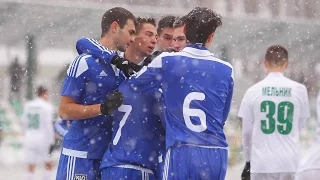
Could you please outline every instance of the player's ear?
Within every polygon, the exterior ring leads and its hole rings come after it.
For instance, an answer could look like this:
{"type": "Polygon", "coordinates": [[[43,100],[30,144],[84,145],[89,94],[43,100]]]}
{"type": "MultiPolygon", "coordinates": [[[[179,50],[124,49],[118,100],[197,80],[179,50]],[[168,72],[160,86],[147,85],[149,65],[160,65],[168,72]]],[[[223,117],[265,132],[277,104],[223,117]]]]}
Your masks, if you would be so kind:
{"type": "Polygon", "coordinates": [[[264,60],[264,64],[265,68],[268,68],[269,66],[268,61],[266,60],[264,60]]]}
{"type": "Polygon", "coordinates": [[[183,33],[186,34],[186,24],[184,24],[183,27],[183,33]]]}
{"type": "Polygon", "coordinates": [[[284,66],[285,69],[287,69],[288,65],[288,61],[285,61],[284,66]]]}
{"type": "Polygon", "coordinates": [[[212,33],[208,36],[208,40],[207,41],[209,44],[213,41],[214,33],[212,33]]]}
{"type": "Polygon", "coordinates": [[[113,24],[110,25],[110,29],[112,33],[116,33],[117,30],[119,26],[118,22],[115,21],[111,23],[113,24]]]}

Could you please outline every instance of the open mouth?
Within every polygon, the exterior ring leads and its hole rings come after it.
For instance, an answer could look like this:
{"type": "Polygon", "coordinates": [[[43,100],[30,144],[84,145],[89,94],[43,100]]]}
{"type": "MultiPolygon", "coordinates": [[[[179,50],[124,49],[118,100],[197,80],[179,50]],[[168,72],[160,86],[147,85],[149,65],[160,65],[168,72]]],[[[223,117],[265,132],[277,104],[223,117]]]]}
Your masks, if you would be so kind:
{"type": "Polygon", "coordinates": [[[155,50],[153,49],[155,48],[150,46],[147,48],[151,51],[155,50]]]}

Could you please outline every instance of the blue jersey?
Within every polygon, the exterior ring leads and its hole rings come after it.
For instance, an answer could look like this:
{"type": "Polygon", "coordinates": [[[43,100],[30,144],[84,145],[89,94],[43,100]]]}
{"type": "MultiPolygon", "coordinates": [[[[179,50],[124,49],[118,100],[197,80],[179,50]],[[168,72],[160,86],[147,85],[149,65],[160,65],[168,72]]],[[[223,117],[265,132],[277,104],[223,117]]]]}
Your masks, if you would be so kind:
{"type": "MultiPolygon", "coordinates": [[[[108,94],[115,90],[125,78],[119,71],[119,70],[108,62],[88,54],[80,54],[71,64],[67,72],[67,75],[64,82],[61,95],[73,98],[77,104],[88,105],[99,104],[105,101],[108,94]]],[[[112,118],[109,116],[102,115],[91,118],[72,121],[68,132],[64,138],[63,149],[62,153],[65,155],[74,156],[82,158],[95,159],[102,159],[103,155],[107,148],[111,140],[112,118]]],[[[111,58],[114,54],[114,52],[108,50],[96,41],[96,46],[98,46],[105,51],[104,55],[109,54],[111,58]]]]}
{"type": "Polygon", "coordinates": [[[163,93],[165,108],[166,142],[167,148],[181,144],[187,144],[203,146],[208,146],[227,147],[225,135],[223,131],[223,127],[227,118],[230,108],[233,91],[233,70],[230,64],[214,57],[206,48],[199,45],[194,45],[185,47],[182,52],[172,53],[163,53],[153,60],[151,64],[143,69],[129,80],[132,92],[143,92],[154,88],[156,89],[161,88],[163,93]]]}
{"type": "Polygon", "coordinates": [[[120,165],[135,165],[155,171],[157,167],[159,153],[165,151],[165,143],[164,130],[159,117],[162,106],[158,100],[161,98],[161,93],[157,91],[152,93],[152,98],[141,93],[132,93],[126,81],[119,86],[119,90],[123,93],[124,97],[123,104],[115,111],[114,115],[113,136],[112,134],[113,139],[109,147],[104,156],[101,167],[103,168],[120,165]]]}

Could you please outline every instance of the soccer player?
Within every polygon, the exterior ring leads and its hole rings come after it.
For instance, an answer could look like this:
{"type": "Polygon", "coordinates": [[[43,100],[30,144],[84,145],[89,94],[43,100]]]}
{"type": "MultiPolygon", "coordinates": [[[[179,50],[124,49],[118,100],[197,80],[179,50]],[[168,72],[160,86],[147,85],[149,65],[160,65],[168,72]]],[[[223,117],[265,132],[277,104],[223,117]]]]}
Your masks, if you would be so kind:
{"type": "Polygon", "coordinates": [[[320,92],[319,92],[317,100],[317,126],[315,138],[313,145],[308,150],[305,154],[306,154],[301,161],[297,172],[295,178],[295,180],[315,180],[319,179],[320,173],[320,123],[320,92]]]}
{"type": "Polygon", "coordinates": [[[53,116],[54,116],[53,107],[48,101],[48,90],[40,85],[37,90],[37,98],[26,103],[24,107],[24,111],[22,116],[22,120],[23,130],[25,138],[25,151],[26,161],[28,165],[28,170],[27,179],[30,180],[35,179],[34,174],[35,168],[37,163],[44,164],[45,168],[43,175],[44,180],[50,179],[51,175],[52,167],[52,161],[50,157],[50,149],[53,144],[54,146],[54,139],[53,116]]]}
{"type": "Polygon", "coordinates": [[[288,65],[288,52],[284,47],[277,45],[268,47],[265,57],[264,63],[268,73],[267,77],[251,87],[246,91],[239,109],[238,115],[242,120],[242,133],[244,152],[244,159],[247,161],[242,178],[245,179],[250,175],[252,180],[267,180],[271,179],[288,180],[293,179],[298,166],[299,158],[299,132],[304,126],[306,121],[309,117],[309,104],[307,90],[305,86],[287,78],[283,74],[288,65]]]}
{"type": "Polygon", "coordinates": [[[124,8],[117,7],[109,10],[103,15],[101,23],[102,32],[100,42],[92,41],[96,46],[104,51],[104,57],[110,57],[105,60],[98,59],[89,54],[83,53],[76,57],[69,67],[62,89],[59,110],[60,117],[64,120],[72,120],[68,133],[65,135],[57,173],[57,179],[100,179],[100,172],[99,168],[103,155],[107,148],[111,140],[112,118],[108,115],[112,114],[113,110],[121,105],[121,101],[114,98],[122,95],[118,92],[113,92],[125,78],[119,70],[108,62],[112,56],[117,57],[112,50],[119,50],[124,51],[129,45],[134,37],[135,31],[135,18],[133,14],[124,8]]]}
{"type": "MultiPolygon", "coordinates": [[[[143,94],[138,94],[130,92],[128,84],[124,81],[119,87],[120,92],[124,94],[123,104],[117,109],[113,115],[114,119],[113,133],[112,138],[113,140],[105,154],[101,165],[102,171],[102,179],[155,179],[155,175],[158,169],[158,157],[160,153],[164,151],[164,131],[158,115],[161,111],[160,101],[161,95],[158,91],[148,92],[152,94],[152,98],[143,94]]],[[[137,18],[136,33],[135,39],[130,45],[123,55],[120,55],[134,63],[141,64],[146,57],[151,55],[156,43],[156,36],[157,36],[155,20],[152,18],[137,18]]],[[[89,42],[88,39],[80,39],[82,40],[77,42],[78,46],[86,49],[81,49],[81,51],[86,51],[94,54],[98,56],[102,54],[99,49],[89,42]]]]}
{"type": "Polygon", "coordinates": [[[173,48],[176,52],[181,51],[185,46],[186,48],[187,42],[184,30],[186,16],[183,16],[175,21],[173,25],[174,30],[173,35],[173,48]]]}
{"type": "Polygon", "coordinates": [[[164,112],[166,135],[166,147],[167,149],[164,166],[163,179],[205,179],[224,180],[227,167],[227,142],[223,131],[223,127],[227,118],[230,108],[233,91],[233,70],[230,64],[214,57],[208,50],[212,42],[216,28],[222,24],[220,17],[210,9],[197,7],[187,15],[185,35],[190,42],[181,52],[173,53],[164,52],[154,59],[149,66],[141,69],[141,71],[129,79],[131,90],[137,93],[142,92],[147,92],[152,89],[162,88],[165,108],[164,112]]]}
{"type": "Polygon", "coordinates": [[[166,16],[159,20],[158,25],[157,31],[158,35],[157,50],[158,51],[162,52],[165,51],[171,51],[172,47],[173,39],[173,33],[174,29],[173,28],[173,24],[175,21],[175,17],[173,16],[166,16]]]}

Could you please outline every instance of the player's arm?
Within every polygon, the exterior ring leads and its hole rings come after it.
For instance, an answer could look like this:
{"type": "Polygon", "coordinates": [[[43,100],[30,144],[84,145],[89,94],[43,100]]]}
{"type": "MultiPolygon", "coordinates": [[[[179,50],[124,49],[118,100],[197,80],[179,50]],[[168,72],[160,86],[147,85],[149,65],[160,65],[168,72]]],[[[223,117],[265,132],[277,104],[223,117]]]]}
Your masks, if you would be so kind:
{"type": "Polygon", "coordinates": [[[301,113],[300,113],[301,115],[299,119],[299,129],[302,130],[305,126],[307,120],[310,116],[310,110],[308,94],[307,89],[303,84],[302,91],[300,94],[301,102],[302,102],[301,105],[301,113]]]}
{"type": "Polygon", "coordinates": [[[141,70],[130,78],[128,82],[130,85],[132,91],[135,92],[145,92],[153,89],[157,89],[161,88],[162,76],[162,57],[161,55],[155,58],[148,66],[144,66],[141,70]]]}
{"type": "MultiPolygon", "coordinates": [[[[82,95],[86,93],[85,91],[90,75],[88,69],[88,65],[86,60],[87,56],[78,56],[71,64],[67,72],[67,75],[64,82],[62,89],[59,108],[59,116],[64,120],[81,120],[97,116],[103,114],[107,114],[109,113],[108,109],[112,109],[119,105],[119,102],[113,99],[108,98],[104,103],[100,104],[88,105],[80,104],[82,95]]],[[[121,96],[123,95],[115,92],[114,96],[121,96]]]]}
{"type": "Polygon", "coordinates": [[[317,98],[317,102],[316,107],[317,105],[316,109],[317,107],[317,114],[318,122],[320,122],[320,90],[317,98]]]}
{"type": "Polygon", "coordinates": [[[248,90],[245,94],[242,101],[239,109],[238,116],[242,122],[242,142],[244,158],[246,163],[242,173],[241,176],[242,179],[247,180],[245,179],[250,179],[250,170],[251,150],[252,133],[253,129],[253,121],[254,119],[251,102],[251,92],[248,90]]]}
{"type": "Polygon", "coordinates": [[[251,142],[252,136],[253,124],[252,120],[246,119],[242,119],[242,134],[243,150],[244,158],[246,162],[250,162],[251,150],[251,142]]]}
{"type": "Polygon", "coordinates": [[[230,111],[231,105],[233,94],[234,84],[233,77],[230,78],[230,82],[229,84],[227,97],[225,105],[223,112],[223,122],[225,122],[227,118],[230,111]]]}
{"type": "Polygon", "coordinates": [[[71,98],[66,96],[62,96],[60,101],[59,110],[59,116],[64,120],[81,120],[94,117],[101,115],[111,115],[115,109],[122,105],[123,97],[122,93],[117,90],[114,91],[114,92],[108,95],[107,99],[104,103],[100,104],[90,105],[85,105],[77,104],[75,100],[71,98]]]}
{"type": "Polygon", "coordinates": [[[89,38],[82,38],[78,40],[76,44],[76,48],[79,54],[83,54],[84,53],[89,54],[98,59],[114,65],[119,69],[124,72],[124,74],[128,77],[133,74],[136,73],[134,72],[141,69],[141,67],[140,66],[130,62],[130,61],[119,56],[115,51],[107,49],[107,48],[100,44],[97,40],[89,38]]]}
{"type": "Polygon", "coordinates": [[[55,138],[54,127],[53,128],[54,121],[53,119],[54,115],[54,111],[52,106],[51,105],[47,107],[46,110],[47,111],[45,117],[43,118],[46,118],[46,125],[47,127],[46,132],[47,132],[46,134],[48,142],[52,145],[56,144],[55,143],[55,138]]]}
{"type": "Polygon", "coordinates": [[[85,119],[101,115],[100,106],[100,104],[90,105],[82,105],[77,103],[76,100],[71,97],[65,96],[61,96],[59,108],[59,116],[64,120],[78,120],[85,119]]]}
{"type": "Polygon", "coordinates": [[[27,111],[27,105],[24,105],[23,112],[21,117],[21,121],[22,133],[25,134],[26,130],[27,132],[28,126],[27,111]]]}

